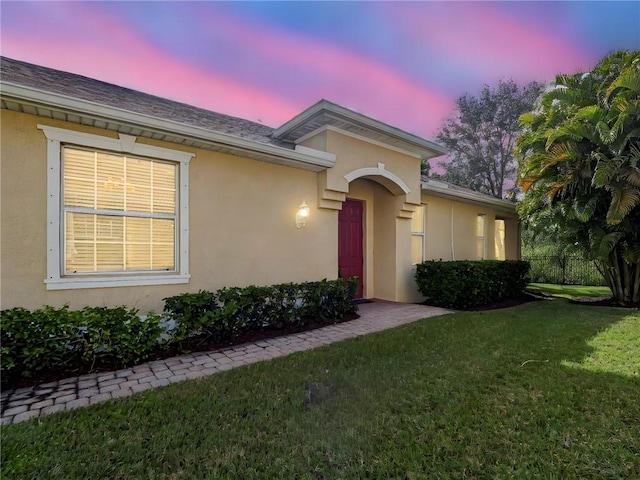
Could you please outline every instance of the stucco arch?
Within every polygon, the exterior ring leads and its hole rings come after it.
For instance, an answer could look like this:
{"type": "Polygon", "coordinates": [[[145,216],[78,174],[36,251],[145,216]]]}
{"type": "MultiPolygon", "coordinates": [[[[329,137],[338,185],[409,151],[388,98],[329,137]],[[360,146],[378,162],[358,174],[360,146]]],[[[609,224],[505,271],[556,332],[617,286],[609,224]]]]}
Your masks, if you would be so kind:
{"type": "Polygon", "coordinates": [[[365,167],[354,170],[336,179],[339,179],[336,185],[331,188],[327,185],[328,181],[326,172],[319,177],[321,187],[320,192],[319,207],[340,210],[349,190],[349,184],[355,180],[360,178],[373,181],[381,185],[393,195],[396,199],[395,203],[396,207],[397,216],[401,218],[411,218],[417,204],[420,204],[411,198],[412,190],[403,179],[391,171],[387,170],[384,163],[378,163],[376,167],[365,167]]]}
{"type": "Polygon", "coordinates": [[[345,180],[349,183],[358,178],[367,178],[377,182],[386,187],[393,195],[408,195],[411,191],[407,184],[399,177],[392,172],[385,169],[385,163],[378,163],[377,167],[368,167],[358,169],[344,175],[345,180]]]}

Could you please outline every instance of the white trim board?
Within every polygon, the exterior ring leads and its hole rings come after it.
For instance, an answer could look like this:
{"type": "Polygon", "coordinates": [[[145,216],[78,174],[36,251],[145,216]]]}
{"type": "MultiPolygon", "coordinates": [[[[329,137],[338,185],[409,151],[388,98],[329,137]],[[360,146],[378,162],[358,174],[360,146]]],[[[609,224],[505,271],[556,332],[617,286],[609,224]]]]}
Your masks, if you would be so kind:
{"type": "Polygon", "coordinates": [[[47,140],[47,277],[44,281],[49,290],[134,286],[189,283],[189,163],[194,154],[186,152],[136,143],[136,137],[120,134],[119,139],[90,134],[40,124],[36,127],[42,130],[47,140]],[[165,274],[147,273],[100,274],[63,276],[62,258],[63,240],[61,236],[61,203],[60,199],[62,182],[61,161],[61,147],[63,143],[99,149],[103,149],[176,162],[179,166],[179,180],[177,226],[178,230],[176,234],[177,248],[177,271],[165,274]]]}

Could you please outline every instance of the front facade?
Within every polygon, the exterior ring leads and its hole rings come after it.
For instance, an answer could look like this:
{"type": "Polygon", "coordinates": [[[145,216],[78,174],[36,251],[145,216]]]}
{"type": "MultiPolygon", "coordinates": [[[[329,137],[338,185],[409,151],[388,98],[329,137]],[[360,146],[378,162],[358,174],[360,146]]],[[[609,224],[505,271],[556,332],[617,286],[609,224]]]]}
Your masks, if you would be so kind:
{"type": "Polygon", "coordinates": [[[277,129],[162,99],[83,77],[2,58],[1,162],[1,308],[54,306],[125,305],[159,312],[164,297],[203,289],[307,281],[356,275],[361,279],[359,296],[397,301],[420,301],[413,282],[414,265],[419,259],[518,258],[518,221],[511,204],[420,178],[420,161],[446,153],[433,143],[327,101],[321,101],[277,129]]]}

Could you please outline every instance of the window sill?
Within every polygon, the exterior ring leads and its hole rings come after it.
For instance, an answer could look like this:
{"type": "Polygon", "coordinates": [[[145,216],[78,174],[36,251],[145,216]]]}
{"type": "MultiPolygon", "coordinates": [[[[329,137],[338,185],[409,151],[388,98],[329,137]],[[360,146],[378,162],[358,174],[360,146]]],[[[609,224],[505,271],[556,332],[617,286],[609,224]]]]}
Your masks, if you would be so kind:
{"type": "Polygon", "coordinates": [[[190,275],[185,274],[174,274],[172,275],[142,275],[127,277],[95,277],[48,279],[44,280],[47,290],[85,289],[92,288],[127,287],[158,285],[185,284],[189,282],[190,275]]]}

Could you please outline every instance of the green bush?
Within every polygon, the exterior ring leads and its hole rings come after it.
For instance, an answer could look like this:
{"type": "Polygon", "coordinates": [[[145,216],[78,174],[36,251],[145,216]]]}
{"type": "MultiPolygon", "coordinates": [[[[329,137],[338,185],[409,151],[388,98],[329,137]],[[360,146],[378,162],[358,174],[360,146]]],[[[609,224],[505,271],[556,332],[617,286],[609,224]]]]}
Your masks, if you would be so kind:
{"type": "Polygon", "coordinates": [[[180,341],[190,334],[202,333],[215,341],[229,340],[241,332],[284,328],[291,325],[302,326],[311,319],[325,323],[335,322],[349,313],[356,312],[356,308],[351,301],[355,292],[355,278],[345,282],[340,279],[328,281],[280,284],[271,286],[257,286],[224,288],[214,292],[203,291],[166,298],[164,309],[175,323],[176,334],[172,333],[174,341],[180,341]]]}
{"type": "Polygon", "coordinates": [[[101,364],[117,364],[124,365],[144,359],[155,346],[162,331],[161,317],[150,313],[146,319],[139,318],[135,309],[128,310],[123,307],[110,308],[102,307],[88,307],[82,310],[72,311],[66,305],[60,308],[55,308],[48,306],[32,311],[22,308],[13,308],[0,312],[0,318],[2,349],[2,360],[0,368],[3,383],[22,378],[28,378],[38,373],[85,365],[90,369],[101,364]]]}
{"type": "Polygon", "coordinates": [[[0,369],[3,382],[15,378],[16,374],[22,377],[28,378],[41,371],[77,363],[82,355],[82,343],[77,336],[77,329],[79,322],[79,312],[70,311],[66,305],[58,309],[48,306],[32,312],[23,308],[13,308],[0,312],[0,320],[2,351],[2,360],[0,369]]]}
{"type": "Polygon", "coordinates": [[[325,280],[318,282],[308,282],[300,285],[300,299],[301,303],[300,310],[300,320],[302,323],[306,319],[313,318],[322,322],[329,322],[343,317],[348,314],[355,313],[356,308],[352,301],[354,296],[357,291],[358,281],[358,277],[352,277],[345,282],[342,280],[329,281],[325,280]]]}
{"type": "Polygon", "coordinates": [[[158,344],[158,339],[164,330],[161,324],[162,318],[158,315],[150,313],[143,320],[138,314],[138,310],[121,307],[110,308],[104,307],[85,307],[80,313],[81,322],[78,331],[78,336],[83,344],[82,355],[82,362],[92,367],[104,364],[117,364],[121,366],[139,362],[147,358],[149,354],[158,344]]]}
{"type": "Polygon", "coordinates": [[[415,276],[419,291],[426,297],[427,303],[448,308],[471,308],[521,295],[528,283],[529,263],[522,261],[501,261],[486,260],[482,261],[428,261],[418,265],[415,276]]]}
{"type": "Polygon", "coordinates": [[[216,308],[218,302],[217,297],[214,293],[206,291],[200,291],[197,293],[186,293],[164,299],[165,302],[164,311],[169,312],[174,323],[170,329],[170,340],[176,342],[181,342],[191,333],[200,331],[212,320],[205,317],[205,313],[212,311],[216,308]]]}
{"type": "Polygon", "coordinates": [[[48,306],[32,311],[22,308],[7,309],[0,312],[1,352],[0,372],[3,384],[45,372],[75,367],[87,370],[102,366],[124,366],[137,363],[147,358],[163,339],[167,342],[181,342],[190,336],[203,334],[217,342],[229,340],[241,332],[281,328],[291,325],[302,325],[311,318],[327,323],[336,321],[356,309],[351,303],[355,288],[353,279],[346,283],[340,280],[282,284],[266,287],[226,288],[213,292],[188,293],[165,299],[165,310],[170,316],[166,318],[150,313],[143,319],[138,316],[138,310],[121,307],[86,307],[81,310],[72,311],[66,306],[55,308],[48,306]]]}

